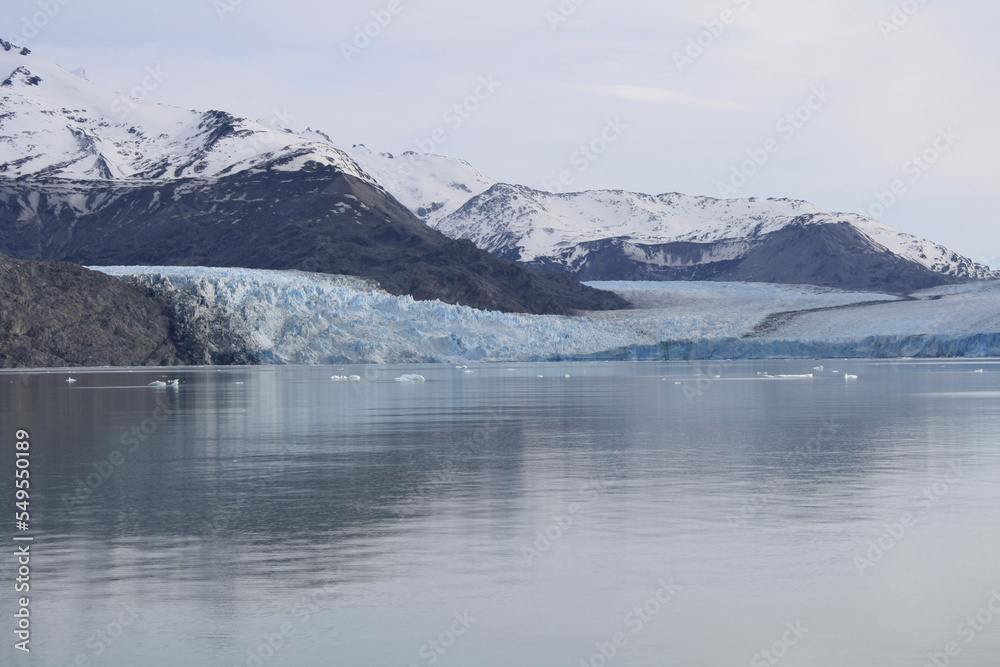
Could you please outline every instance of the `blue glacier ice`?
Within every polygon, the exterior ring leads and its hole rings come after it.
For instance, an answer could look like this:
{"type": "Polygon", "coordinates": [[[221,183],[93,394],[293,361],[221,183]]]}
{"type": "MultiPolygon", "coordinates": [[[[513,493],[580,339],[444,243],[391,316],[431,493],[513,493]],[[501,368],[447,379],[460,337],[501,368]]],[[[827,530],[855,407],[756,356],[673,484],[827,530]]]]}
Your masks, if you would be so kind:
{"type": "Polygon", "coordinates": [[[928,290],[906,298],[886,294],[852,293],[816,287],[742,283],[592,283],[625,295],[636,307],[632,310],[564,316],[517,315],[394,296],[361,279],[288,271],[186,267],[91,267],[146,289],[182,296],[204,321],[227,327],[256,358],[267,364],[316,364],[432,362],[451,363],[588,359],[600,360],[954,357],[1000,357],[1000,282],[975,283],[928,290]]]}

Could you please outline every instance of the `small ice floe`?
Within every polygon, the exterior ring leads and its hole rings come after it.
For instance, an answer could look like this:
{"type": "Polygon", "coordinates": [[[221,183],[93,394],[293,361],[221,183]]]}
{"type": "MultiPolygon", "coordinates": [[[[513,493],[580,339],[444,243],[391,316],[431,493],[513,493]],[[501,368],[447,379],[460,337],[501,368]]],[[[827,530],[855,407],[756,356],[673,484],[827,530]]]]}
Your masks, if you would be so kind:
{"type": "Polygon", "coordinates": [[[838,374],[841,372],[838,370],[832,370],[831,373],[834,374],[838,374]]]}
{"type": "Polygon", "coordinates": [[[157,380],[151,382],[147,384],[147,387],[156,388],[162,388],[167,386],[167,383],[162,381],[157,380]]]}
{"type": "Polygon", "coordinates": [[[74,383],[78,381],[75,378],[69,377],[66,380],[67,383],[74,383]]]}
{"type": "Polygon", "coordinates": [[[333,381],[347,381],[349,376],[334,375],[329,378],[333,381]]]}
{"type": "Polygon", "coordinates": [[[540,375],[542,374],[535,376],[538,378],[544,378],[544,375],[540,375]]]}
{"type": "Polygon", "coordinates": [[[352,375],[348,377],[348,381],[355,382],[360,382],[362,378],[358,375],[352,375]]]}
{"type": "Polygon", "coordinates": [[[770,375],[765,372],[764,377],[771,379],[811,379],[814,377],[813,374],[806,374],[798,375],[788,374],[770,375]]]}
{"type": "Polygon", "coordinates": [[[405,374],[395,378],[395,382],[424,382],[427,380],[424,376],[416,374],[405,374]]]}
{"type": "Polygon", "coordinates": [[[845,381],[855,380],[859,379],[857,375],[848,374],[844,374],[844,377],[845,381]]]}
{"type": "Polygon", "coordinates": [[[564,378],[568,379],[572,377],[570,374],[566,374],[565,373],[564,378]]]}
{"type": "Polygon", "coordinates": [[[677,381],[673,384],[680,386],[678,385],[682,385],[682,382],[678,381],[677,381]]]}
{"type": "Polygon", "coordinates": [[[238,381],[233,384],[237,385],[242,385],[246,384],[242,381],[238,381]]]}
{"type": "Polygon", "coordinates": [[[469,374],[473,373],[476,371],[467,369],[463,371],[464,373],[469,374]]]}
{"type": "Polygon", "coordinates": [[[172,379],[174,380],[169,380],[167,383],[168,386],[175,387],[179,387],[179,379],[172,379]]]}
{"type": "Polygon", "coordinates": [[[824,371],[824,366],[820,365],[821,366],[814,367],[813,370],[817,372],[821,372],[824,371]]]}
{"type": "Polygon", "coordinates": [[[469,367],[465,365],[456,365],[455,368],[459,370],[467,369],[469,367]]]}
{"type": "Polygon", "coordinates": [[[974,370],[973,373],[979,374],[983,374],[985,373],[985,369],[976,369],[978,370],[974,370]]]}

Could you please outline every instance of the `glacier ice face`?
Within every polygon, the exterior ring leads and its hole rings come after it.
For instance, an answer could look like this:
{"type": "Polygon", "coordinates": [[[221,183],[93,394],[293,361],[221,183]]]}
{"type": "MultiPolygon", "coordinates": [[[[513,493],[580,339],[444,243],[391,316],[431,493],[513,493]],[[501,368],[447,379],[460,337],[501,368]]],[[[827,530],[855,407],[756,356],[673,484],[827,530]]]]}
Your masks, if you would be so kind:
{"type": "Polygon", "coordinates": [[[515,315],[390,295],[357,278],[281,271],[177,267],[93,267],[97,270],[123,278],[145,289],[185,293],[191,302],[202,304],[204,321],[223,322],[241,335],[248,354],[263,363],[286,364],[452,362],[544,359],[562,353],[582,354],[633,343],[636,334],[609,321],[557,316],[515,315]]]}
{"type": "Polygon", "coordinates": [[[1000,281],[936,288],[910,298],[800,286],[743,283],[651,282],[592,283],[596,287],[617,291],[637,305],[632,310],[567,317],[507,314],[389,295],[358,278],[284,271],[178,267],[91,267],[146,289],[184,295],[187,303],[203,311],[194,315],[239,337],[248,358],[271,364],[307,364],[537,361],[563,359],[667,359],[1000,356],[1000,281]]]}

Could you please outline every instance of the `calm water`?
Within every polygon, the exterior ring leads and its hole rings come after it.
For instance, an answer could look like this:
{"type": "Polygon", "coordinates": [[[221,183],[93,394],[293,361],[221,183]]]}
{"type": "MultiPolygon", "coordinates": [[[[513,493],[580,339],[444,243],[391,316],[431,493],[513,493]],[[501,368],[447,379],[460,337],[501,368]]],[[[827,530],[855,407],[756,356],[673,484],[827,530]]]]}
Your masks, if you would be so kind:
{"type": "MultiPolygon", "coordinates": [[[[13,650],[10,583],[2,584],[2,664],[142,666],[393,666],[765,665],[896,666],[1000,664],[1000,362],[837,362],[812,380],[761,376],[808,374],[816,363],[778,362],[476,366],[474,374],[450,367],[278,368],[171,371],[183,381],[179,389],[146,389],[161,371],[73,372],[76,384],[66,384],[67,373],[0,374],[3,497],[12,504],[14,431],[28,428],[32,444],[32,653],[13,650]],[[330,382],[332,373],[363,375],[362,383],[330,382]],[[421,373],[426,383],[394,383],[401,373],[421,373]],[[848,382],[833,369],[860,376],[848,382]]],[[[12,582],[16,567],[11,545],[3,549],[3,580],[12,582]]]]}

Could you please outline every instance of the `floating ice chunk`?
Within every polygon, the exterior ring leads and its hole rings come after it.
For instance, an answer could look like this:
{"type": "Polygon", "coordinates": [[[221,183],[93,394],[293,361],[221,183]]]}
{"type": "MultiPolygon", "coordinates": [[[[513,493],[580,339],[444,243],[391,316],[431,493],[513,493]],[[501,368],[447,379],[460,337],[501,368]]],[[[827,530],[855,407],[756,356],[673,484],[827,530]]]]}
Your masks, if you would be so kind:
{"type": "Polygon", "coordinates": [[[332,381],[346,381],[348,380],[348,376],[333,375],[331,378],[332,381]]]}
{"type": "Polygon", "coordinates": [[[395,378],[395,382],[424,382],[427,380],[424,376],[416,374],[405,374],[395,378]]]}
{"type": "Polygon", "coordinates": [[[848,374],[844,374],[844,377],[845,381],[855,380],[859,378],[858,377],[857,375],[848,374]]]}
{"type": "Polygon", "coordinates": [[[362,378],[358,375],[352,375],[348,377],[348,380],[352,382],[360,382],[362,378]]]}
{"type": "Polygon", "coordinates": [[[70,377],[65,381],[68,383],[74,383],[78,381],[74,378],[70,377]]]}
{"type": "Polygon", "coordinates": [[[148,387],[157,388],[162,388],[167,386],[167,383],[162,381],[156,380],[158,381],[153,381],[147,384],[148,387]]]}
{"type": "Polygon", "coordinates": [[[824,366],[820,365],[821,366],[814,367],[813,370],[819,372],[825,371],[824,370],[824,366]]]}
{"type": "Polygon", "coordinates": [[[978,369],[973,371],[973,372],[979,374],[983,374],[985,373],[985,369],[978,369]]]}
{"type": "Polygon", "coordinates": [[[568,378],[566,379],[573,377],[569,374],[566,374],[565,373],[564,378],[568,378]]]}

